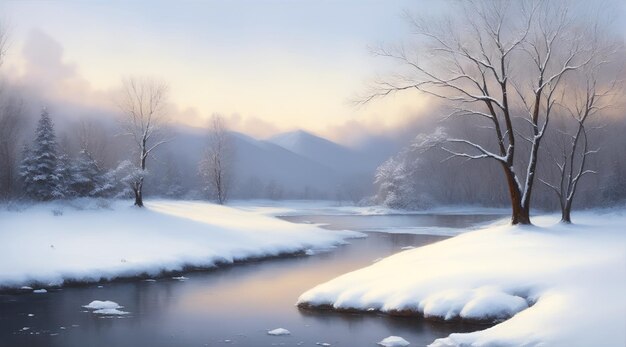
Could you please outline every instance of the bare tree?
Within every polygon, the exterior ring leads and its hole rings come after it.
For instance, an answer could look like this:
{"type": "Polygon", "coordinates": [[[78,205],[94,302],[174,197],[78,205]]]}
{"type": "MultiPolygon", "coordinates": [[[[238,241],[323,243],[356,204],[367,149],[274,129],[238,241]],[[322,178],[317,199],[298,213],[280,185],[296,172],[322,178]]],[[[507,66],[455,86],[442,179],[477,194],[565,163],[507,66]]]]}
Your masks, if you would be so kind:
{"type": "Polygon", "coordinates": [[[123,93],[119,106],[124,115],[123,125],[127,135],[133,139],[135,154],[137,158],[137,169],[130,184],[135,197],[135,206],[143,207],[143,188],[146,170],[146,161],[155,149],[168,141],[163,133],[163,126],[167,121],[165,108],[167,100],[167,87],[165,83],[149,79],[130,78],[123,82],[123,93]]]}
{"type": "Polygon", "coordinates": [[[579,27],[565,4],[545,1],[465,1],[455,16],[436,23],[429,23],[406,14],[418,38],[417,46],[410,50],[404,47],[376,49],[376,54],[398,61],[406,69],[397,75],[376,82],[373,89],[362,101],[366,103],[376,98],[407,90],[416,90],[442,100],[452,111],[445,117],[468,117],[474,119],[477,126],[491,129],[491,143],[482,144],[465,137],[444,139],[439,146],[452,158],[463,158],[467,160],[484,159],[493,160],[499,164],[506,178],[512,209],[511,224],[530,224],[530,204],[537,168],[538,152],[565,76],[586,66],[592,60],[597,44],[593,39],[594,24],[579,27]],[[517,141],[526,141],[528,145],[520,145],[517,141]]]}
{"type": "MultiPolygon", "coordinates": [[[[565,100],[566,104],[557,105],[565,111],[574,124],[573,131],[568,131],[566,126],[568,122],[557,129],[563,140],[560,155],[554,155],[552,150],[547,150],[558,171],[557,183],[551,183],[545,179],[538,179],[555,192],[559,200],[561,212],[561,222],[571,224],[571,209],[578,186],[582,178],[589,174],[596,174],[597,172],[588,168],[590,156],[598,153],[599,149],[590,149],[589,141],[590,131],[588,123],[598,116],[600,112],[610,106],[610,98],[618,88],[618,80],[614,79],[601,88],[598,75],[607,60],[603,59],[594,63],[588,70],[583,81],[584,87],[576,89],[574,85],[569,85],[567,93],[569,97],[565,100]]],[[[614,50],[609,50],[607,56],[613,54],[614,50]]]]}
{"type": "Polygon", "coordinates": [[[211,118],[210,123],[210,127],[208,139],[208,143],[199,166],[200,174],[204,180],[210,193],[219,204],[224,204],[228,199],[233,179],[233,161],[235,152],[228,129],[222,116],[218,114],[214,114],[211,118]]]}
{"type": "Polygon", "coordinates": [[[0,197],[11,197],[15,193],[14,189],[17,179],[17,169],[19,153],[19,141],[24,125],[22,113],[22,102],[14,98],[2,98],[0,108],[0,197]]]}
{"type": "MultiPolygon", "coordinates": [[[[4,86],[0,86],[0,126],[0,198],[4,197],[7,198],[14,195],[14,187],[16,183],[18,152],[19,152],[18,145],[22,128],[24,124],[22,114],[23,109],[21,99],[7,95],[4,86]]],[[[2,24],[0,22],[0,66],[2,66],[7,48],[7,35],[2,24]]]]}

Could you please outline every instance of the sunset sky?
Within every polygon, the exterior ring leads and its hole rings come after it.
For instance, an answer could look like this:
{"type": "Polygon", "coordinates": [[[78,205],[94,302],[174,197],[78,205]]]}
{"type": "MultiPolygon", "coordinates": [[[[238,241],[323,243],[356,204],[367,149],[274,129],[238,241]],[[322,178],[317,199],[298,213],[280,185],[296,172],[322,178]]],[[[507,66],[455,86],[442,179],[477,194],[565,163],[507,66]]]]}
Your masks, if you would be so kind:
{"type": "Polygon", "coordinates": [[[380,43],[397,43],[409,38],[410,30],[402,15],[403,10],[426,14],[444,9],[442,2],[401,0],[383,1],[235,1],[44,1],[0,1],[0,18],[9,32],[10,48],[3,70],[10,78],[37,90],[44,103],[53,100],[114,109],[111,95],[120,87],[121,78],[134,75],[155,77],[168,82],[176,120],[189,125],[203,126],[214,111],[227,116],[233,128],[258,137],[266,137],[281,131],[302,128],[342,142],[350,142],[368,134],[384,132],[400,127],[428,110],[431,100],[414,93],[389,98],[364,107],[356,107],[351,102],[365,87],[368,80],[392,70],[393,65],[368,53],[368,47],[380,43]]]}

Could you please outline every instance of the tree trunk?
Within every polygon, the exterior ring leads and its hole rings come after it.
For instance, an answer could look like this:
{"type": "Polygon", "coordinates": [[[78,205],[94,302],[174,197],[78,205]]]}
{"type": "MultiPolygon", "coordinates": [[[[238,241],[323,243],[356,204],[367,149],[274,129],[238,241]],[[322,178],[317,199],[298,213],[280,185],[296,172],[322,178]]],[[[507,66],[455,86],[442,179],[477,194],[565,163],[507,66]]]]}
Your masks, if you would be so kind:
{"type": "Polygon", "coordinates": [[[561,212],[562,216],[561,219],[561,223],[569,224],[573,223],[571,221],[571,212],[572,202],[573,201],[569,200],[563,205],[561,212]]]}
{"type": "Polygon", "coordinates": [[[144,206],[143,204],[142,191],[143,179],[142,179],[133,187],[133,191],[135,196],[135,201],[134,205],[138,207],[142,207],[144,206]]]}
{"type": "Polygon", "coordinates": [[[510,196],[512,209],[511,224],[513,225],[522,224],[526,225],[531,224],[529,214],[529,209],[522,206],[522,196],[515,179],[514,173],[505,165],[503,165],[504,170],[507,181],[508,188],[510,196]]]}

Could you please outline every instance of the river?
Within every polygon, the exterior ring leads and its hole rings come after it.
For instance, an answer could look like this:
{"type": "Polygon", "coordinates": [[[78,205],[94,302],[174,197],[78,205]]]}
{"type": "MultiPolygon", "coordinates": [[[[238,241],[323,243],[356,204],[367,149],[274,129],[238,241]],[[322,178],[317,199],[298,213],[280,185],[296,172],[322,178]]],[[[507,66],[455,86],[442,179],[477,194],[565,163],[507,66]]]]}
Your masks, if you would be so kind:
{"type": "MultiPolygon", "coordinates": [[[[318,255],[280,258],[244,263],[213,270],[185,274],[186,280],[162,278],[154,282],[132,280],[63,288],[43,294],[0,294],[0,346],[314,346],[318,343],[328,343],[332,346],[375,346],[378,341],[390,335],[399,335],[411,342],[411,346],[422,346],[453,332],[465,332],[486,328],[482,326],[454,323],[434,323],[412,318],[299,310],[294,304],[301,293],[314,286],[342,274],[368,265],[381,258],[400,251],[405,247],[418,247],[442,240],[447,236],[400,234],[369,232],[367,238],[349,240],[349,244],[318,255]],[[81,307],[95,300],[113,300],[131,314],[119,317],[100,317],[81,307]],[[290,336],[269,336],[266,331],[280,327],[290,330],[290,336]]],[[[362,231],[415,226],[440,228],[465,227],[502,217],[494,215],[407,215],[352,216],[291,216],[282,218],[295,223],[321,223],[332,229],[348,229],[362,231]]]]}

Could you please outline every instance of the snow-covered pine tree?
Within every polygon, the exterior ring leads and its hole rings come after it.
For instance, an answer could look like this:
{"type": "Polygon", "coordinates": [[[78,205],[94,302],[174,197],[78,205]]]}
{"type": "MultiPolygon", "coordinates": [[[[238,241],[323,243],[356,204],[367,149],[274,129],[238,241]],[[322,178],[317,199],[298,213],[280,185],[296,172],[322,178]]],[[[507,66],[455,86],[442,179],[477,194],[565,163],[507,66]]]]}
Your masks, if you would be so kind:
{"type": "Polygon", "coordinates": [[[45,201],[64,197],[62,182],[62,178],[59,174],[59,160],[57,152],[57,146],[53,123],[48,112],[44,109],[39,120],[32,146],[24,150],[24,156],[20,166],[20,176],[23,182],[25,196],[36,200],[45,201]]]}
{"type": "Polygon", "coordinates": [[[96,161],[86,149],[81,150],[72,167],[72,176],[71,183],[69,187],[72,192],[77,196],[83,197],[100,195],[98,193],[102,191],[103,181],[103,177],[102,172],[96,161]]]}
{"type": "Polygon", "coordinates": [[[59,179],[59,183],[58,188],[61,193],[62,197],[68,198],[76,195],[72,188],[73,184],[73,163],[69,156],[63,152],[58,154],[57,167],[56,172],[59,179]]]}

